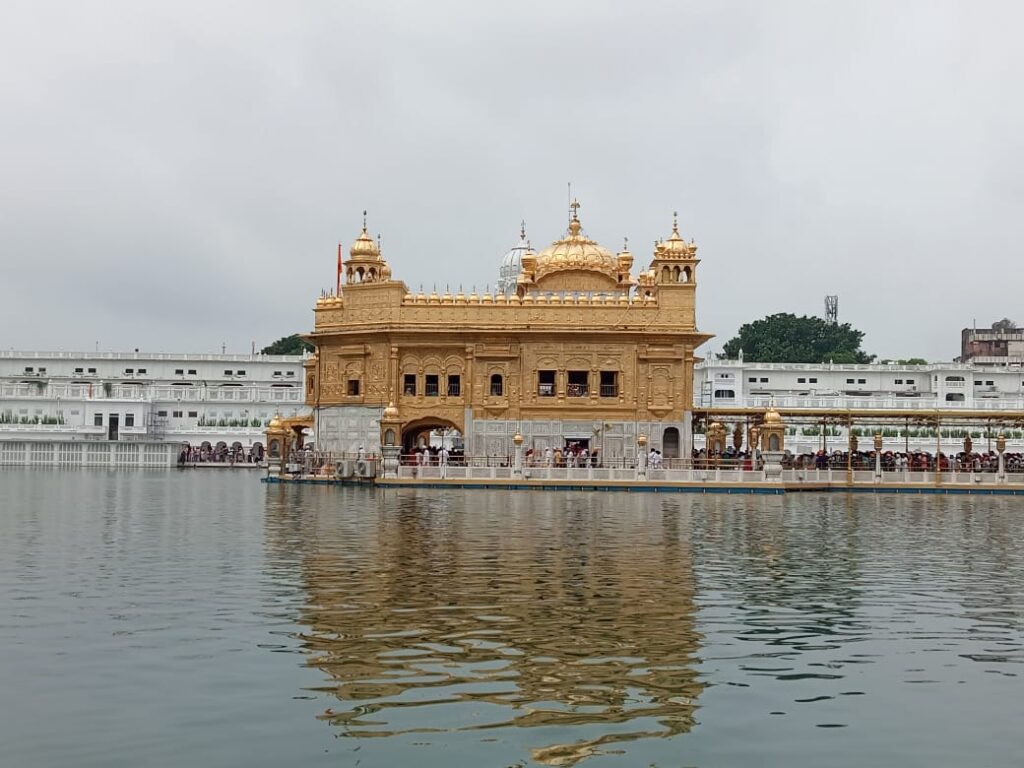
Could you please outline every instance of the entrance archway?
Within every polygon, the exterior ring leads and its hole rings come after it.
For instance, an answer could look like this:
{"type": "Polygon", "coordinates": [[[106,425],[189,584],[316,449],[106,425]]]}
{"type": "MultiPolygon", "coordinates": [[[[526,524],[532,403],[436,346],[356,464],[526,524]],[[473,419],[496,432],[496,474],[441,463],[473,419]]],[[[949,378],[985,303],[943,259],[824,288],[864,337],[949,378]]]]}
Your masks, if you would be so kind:
{"type": "Polygon", "coordinates": [[[442,444],[451,451],[462,452],[462,431],[460,426],[454,422],[446,419],[435,417],[425,417],[408,423],[402,426],[401,438],[403,453],[408,455],[421,446],[440,448],[442,444]]]}

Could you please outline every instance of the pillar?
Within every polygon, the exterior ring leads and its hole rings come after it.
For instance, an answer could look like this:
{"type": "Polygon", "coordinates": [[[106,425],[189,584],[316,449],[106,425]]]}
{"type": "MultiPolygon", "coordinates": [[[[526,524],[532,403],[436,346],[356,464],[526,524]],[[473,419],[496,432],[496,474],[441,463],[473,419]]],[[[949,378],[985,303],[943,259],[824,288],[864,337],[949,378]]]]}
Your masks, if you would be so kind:
{"type": "Polygon", "coordinates": [[[1005,461],[1004,454],[1006,447],[1006,439],[1004,434],[1000,432],[997,437],[996,442],[996,448],[998,455],[998,462],[997,483],[1006,483],[1005,461]]]}
{"type": "Polygon", "coordinates": [[[646,480],[647,476],[647,468],[648,456],[646,447],[647,445],[647,438],[645,434],[640,434],[637,439],[637,447],[636,480],[646,480]]]}
{"type": "Polygon", "coordinates": [[[523,447],[524,437],[517,431],[512,439],[514,446],[512,469],[512,477],[520,480],[523,476],[523,447]]]}

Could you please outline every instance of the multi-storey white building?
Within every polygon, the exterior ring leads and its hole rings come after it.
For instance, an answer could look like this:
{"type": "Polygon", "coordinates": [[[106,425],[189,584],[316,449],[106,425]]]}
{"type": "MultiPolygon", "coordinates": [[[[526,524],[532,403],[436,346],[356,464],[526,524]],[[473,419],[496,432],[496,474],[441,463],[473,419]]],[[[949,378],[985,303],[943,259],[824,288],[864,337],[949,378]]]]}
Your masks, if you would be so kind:
{"type": "Polygon", "coordinates": [[[695,366],[694,398],[696,407],[763,407],[770,403],[782,408],[928,409],[977,410],[1024,409],[1024,366],[1011,366],[998,368],[953,362],[922,365],[878,364],[830,364],[761,363],[717,358],[713,355],[695,366]]]}
{"type": "Polygon", "coordinates": [[[265,423],[276,413],[288,416],[305,413],[302,356],[165,354],[135,352],[121,353],[21,352],[0,350],[0,442],[23,441],[88,441],[165,443],[175,445],[239,445],[246,449],[262,444],[265,423]]]}

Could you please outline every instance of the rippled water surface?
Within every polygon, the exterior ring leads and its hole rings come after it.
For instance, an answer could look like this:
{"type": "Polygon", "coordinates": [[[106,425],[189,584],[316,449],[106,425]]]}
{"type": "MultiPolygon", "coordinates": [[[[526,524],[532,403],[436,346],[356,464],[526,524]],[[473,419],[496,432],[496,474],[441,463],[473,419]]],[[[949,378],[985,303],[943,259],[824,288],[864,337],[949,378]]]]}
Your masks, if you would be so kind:
{"type": "Polygon", "coordinates": [[[106,473],[0,470],[0,765],[5,766],[556,766],[1014,766],[1024,753],[1024,501],[1015,498],[806,495],[775,497],[353,489],[265,486],[247,472],[106,473]]]}

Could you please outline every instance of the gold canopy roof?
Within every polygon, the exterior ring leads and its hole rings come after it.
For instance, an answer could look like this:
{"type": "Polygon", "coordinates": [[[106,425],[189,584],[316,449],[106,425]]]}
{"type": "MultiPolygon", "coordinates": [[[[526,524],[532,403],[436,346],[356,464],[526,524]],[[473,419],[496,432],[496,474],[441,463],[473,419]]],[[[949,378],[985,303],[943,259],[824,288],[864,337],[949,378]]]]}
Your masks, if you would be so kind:
{"type": "Polygon", "coordinates": [[[363,225],[361,233],[350,248],[350,258],[354,261],[380,261],[380,251],[377,243],[370,235],[367,230],[366,211],[363,211],[363,225]]]}
{"type": "Polygon", "coordinates": [[[693,242],[687,243],[680,235],[678,225],[678,217],[675,212],[673,215],[673,225],[671,235],[665,240],[658,243],[656,247],[656,255],[661,258],[691,259],[695,257],[696,253],[697,247],[693,242]]]}

